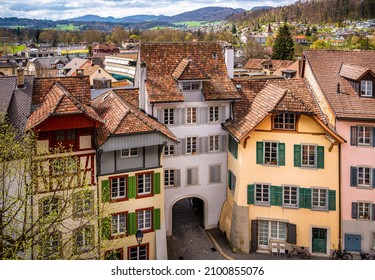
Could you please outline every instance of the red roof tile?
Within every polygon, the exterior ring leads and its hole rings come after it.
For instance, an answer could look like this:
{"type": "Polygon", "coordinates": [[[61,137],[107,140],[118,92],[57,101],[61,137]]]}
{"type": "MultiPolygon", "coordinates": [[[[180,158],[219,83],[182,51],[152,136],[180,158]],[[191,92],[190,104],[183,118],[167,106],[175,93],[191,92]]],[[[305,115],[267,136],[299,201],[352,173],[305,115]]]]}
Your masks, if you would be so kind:
{"type": "Polygon", "coordinates": [[[174,72],[172,73],[172,77],[177,80],[204,80],[209,79],[209,77],[204,71],[204,70],[199,68],[192,60],[187,58],[183,58],[176,68],[174,72]]]}
{"type": "Polygon", "coordinates": [[[354,65],[343,63],[340,70],[340,75],[343,77],[353,80],[357,80],[359,79],[368,72],[371,71],[369,68],[362,67],[358,65],[354,65]]]}

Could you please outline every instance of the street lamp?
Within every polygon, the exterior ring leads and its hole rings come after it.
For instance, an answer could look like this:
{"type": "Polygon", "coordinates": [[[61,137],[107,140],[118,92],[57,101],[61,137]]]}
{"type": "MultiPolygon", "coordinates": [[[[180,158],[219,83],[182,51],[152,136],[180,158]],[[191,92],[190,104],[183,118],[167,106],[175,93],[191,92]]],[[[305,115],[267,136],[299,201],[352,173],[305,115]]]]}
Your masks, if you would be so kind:
{"type": "Polygon", "coordinates": [[[136,235],[136,239],[139,246],[142,242],[143,238],[143,236],[144,236],[142,231],[140,230],[138,230],[135,235],[136,235]]]}

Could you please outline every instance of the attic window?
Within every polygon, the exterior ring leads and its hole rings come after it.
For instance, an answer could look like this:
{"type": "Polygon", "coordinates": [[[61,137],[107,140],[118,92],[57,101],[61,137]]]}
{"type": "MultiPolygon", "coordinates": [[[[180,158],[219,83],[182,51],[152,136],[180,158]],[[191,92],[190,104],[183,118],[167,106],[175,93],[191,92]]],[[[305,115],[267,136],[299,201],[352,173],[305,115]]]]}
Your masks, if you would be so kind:
{"type": "Polygon", "coordinates": [[[236,84],[236,88],[239,89],[243,88],[242,87],[241,84],[236,84]]]}
{"type": "Polygon", "coordinates": [[[215,52],[213,53],[212,54],[212,58],[217,59],[218,57],[217,53],[215,52]]]}
{"type": "Polygon", "coordinates": [[[296,115],[292,113],[282,113],[276,115],[273,120],[273,127],[274,129],[289,130],[295,130],[296,119],[296,115]]]}
{"type": "Polygon", "coordinates": [[[200,82],[196,81],[193,81],[189,82],[182,82],[182,90],[186,91],[199,90],[200,88],[200,82]]]}
{"type": "Polygon", "coordinates": [[[368,80],[362,80],[361,83],[361,96],[366,97],[371,97],[373,96],[372,91],[373,93],[372,85],[372,81],[368,80]]]}

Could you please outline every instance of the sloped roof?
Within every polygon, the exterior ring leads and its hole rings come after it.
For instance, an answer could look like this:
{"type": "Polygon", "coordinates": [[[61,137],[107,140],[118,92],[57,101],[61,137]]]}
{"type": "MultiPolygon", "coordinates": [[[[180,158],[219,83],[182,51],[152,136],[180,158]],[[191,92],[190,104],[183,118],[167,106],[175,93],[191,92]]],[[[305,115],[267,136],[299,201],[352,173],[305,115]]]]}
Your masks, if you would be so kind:
{"type": "Polygon", "coordinates": [[[340,75],[343,77],[353,80],[357,80],[359,79],[368,72],[371,71],[370,68],[364,67],[362,67],[358,65],[354,65],[343,63],[341,68],[340,71],[340,75]]]}
{"type": "Polygon", "coordinates": [[[0,117],[5,115],[7,113],[13,94],[14,91],[16,87],[16,77],[14,76],[0,76],[0,88],[1,86],[0,95],[0,117]]]}
{"type": "Polygon", "coordinates": [[[67,76],[71,76],[75,73],[76,69],[80,68],[86,63],[90,61],[88,59],[84,59],[76,57],[75,57],[68,63],[62,68],[65,69],[69,69],[69,70],[66,74],[67,76]]]}
{"type": "MultiPolygon", "coordinates": [[[[141,133],[146,133],[157,132],[174,141],[178,142],[176,138],[165,125],[160,123],[155,119],[139,110],[139,109],[120,96],[127,96],[123,89],[120,95],[111,90],[94,99],[92,105],[95,110],[104,121],[104,124],[97,130],[98,134],[98,145],[101,146],[107,141],[110,136],[117,135],[131,135],[141,133]]],[[[130,96],[134,94],[134,90],[131,90],[130,96]]]]}
{"type": "MultiPolygon", "coordinates": [[[[224,58],[222,54],[223,49],[221,43],[203,42],[184,42],[182,43],[142,43],[140,49],[140,58],[141,62],[145,62],[147,67],[146,76],[146,86],[150,103],[163,102],[180,102],[185,101],[179,87],[172,74],[184,58],[185,65],[189,58],[195,64],[194,69],[200,69],[198,76],[202,79],[202,71],[211,79],[204,81],[202,90],[205,100],[223,100],[240,98],[234,86],[228,76],[224,58]]],[[[174,76],[179,76],[181,71],[177,71],[174,76]]],[[[188,77],[193,78],[191,70],[188,77]]]]}
{"type": "Polygon", "coordinates": [[[280,68],[287,68],[294,63],[292,60],[285,60],[265,59],[260,59],[252,58],[248,60],[244,67],[246,69],[262,70],[263,69],[263,65],[267,64],[272,66],[271,70],[276,70],[280,68]]]}
{"type": "Polygon", "coordinates": [[[61,56],[57,57],[40,57],[29,60],[34,63],[36,69],[53,69],[56,67],[54,66],[57,62],[61,61],[63,64],[67,64],[69,62],[69,58],[68,58],[64,56],[61,56]]]}
{"type": "MultiPolygon", "coordinates": [[[[375,51],[304,51],[307,63],[311,67],[314,76],[324,93],[338,118],[353,119],[364,119],[375,120],[375,98],[366,98],[360,97],[353,87],[348,79],[340,74],[343,64],[354,66],[360,70],[355,73],[345,75],[354,78],[358,77],[359,73],[367,69],[375,73],[375,51]],[[340,94],[337,94],[337,84],[340,83],[340,94]]],[[[355,68],[344,66],[349,70],[355,68]]]]}
{"type": "Polygon", "coordinates": [[[32,129],[46,120],[49,116],[56,116],[74,114],[85,114],[90,118],[98,122],[103,122],[96,113],[91,107],[86,105],[82,103],[74,96],[69,92],[60,84],[57,81],[51,88],[47,94],[38,108],[31,114],[29,118],[26,126],[26,130],[32,129]]]}
{"type": "Polygon", "coordinates": [[[317,116],[323,123],[327,123],[304,79],[291,79],[289,80],[274,80],[266,82],[262,81],[243,80],[235,82],[241,85],[239,92],[241,95],[241,102],[235,102],[235,122],[232,121],[225,124],[226,129],[237,139],[241,140],[271,113],[291,112],[301,114],[307,114],[317,116]]]}
{"type": "Polygon", "coordinates": [[[178,65],[172,74],[172,77],[177,80],[202,80],[209,79],[209,77],[204,71],[204,70],[199,68],[192,60],[187,58],[183,58],[178,65]]]}

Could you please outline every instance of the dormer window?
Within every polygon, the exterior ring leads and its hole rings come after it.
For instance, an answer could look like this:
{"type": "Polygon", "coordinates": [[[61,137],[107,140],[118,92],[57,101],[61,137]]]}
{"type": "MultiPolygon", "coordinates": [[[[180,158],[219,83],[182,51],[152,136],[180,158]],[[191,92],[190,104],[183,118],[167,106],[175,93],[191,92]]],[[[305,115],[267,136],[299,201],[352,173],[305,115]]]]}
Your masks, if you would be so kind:
{"type": "Polygon", "coordinates": [[[296,115],[292,113],[280,113],[282,114],[277,114],[274,118],[273,123],[273,127],[274,129],[289,130],[295,130],[296,119],[296,115]]]}
{"type": "Polygon", "coordinates": [[[189,82],[182,82],[182,88],[184,91],[188,91],[199,90],[200,88],[200,82],[198,81],[191,81],[189,82]]]}
{"type": "Polygon", "coordinates": [[[372,85],[372,81],[368,80],[362,80],[361,83],[361,90],[360,95],[364,97],[371,97],[373,96],[372,91],[373,93],[372,85]]]}

